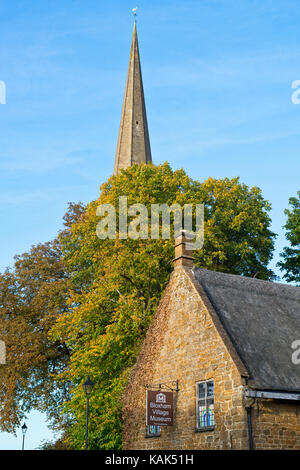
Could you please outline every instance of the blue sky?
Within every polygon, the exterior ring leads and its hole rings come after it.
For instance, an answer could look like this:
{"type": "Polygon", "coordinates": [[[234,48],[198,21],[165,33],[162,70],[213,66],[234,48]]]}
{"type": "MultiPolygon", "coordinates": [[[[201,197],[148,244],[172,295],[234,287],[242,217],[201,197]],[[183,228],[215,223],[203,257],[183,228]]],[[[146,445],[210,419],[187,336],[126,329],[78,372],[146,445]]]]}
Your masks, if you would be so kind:
{"type": "MultiPolygon", "coordinates": [[[[292,103],[292,82],[300,78],[300,13],[298,0],[163,0],[145,0],[138,3],[138,32],[152,152],[154,163],[169,161],[173,169],[183,167],[192,178],[203,180],[210,176],[217,178],[240,176],[242,183],[262,188],[263,196],[272,203],[272,228],[278,235],[272,269],[285,242],[282,226],[285,222],[284,209],[300,187],[299,180],[300,106],[292,103]]],[[[59,229],[69,201],[88,202],[98,196],[100,185],[112,174],[127,70],[133,22],[131,9],[137,5],[129,1],[71,0],[39,2],[27,0],[13,0],[0,4],[0,79],[6,83],[7,90],[6,105],[0,105],[0,160],[1,270],[13,264],[13,256],[28,250],[31,245],[52,239],[59,229]]],[[[48,431],[34,414],[27,423],[35,436],[30,445],[35,448],[48,431]]],[[[8,441],[0,434],[0,449],[11,444],[19,448],[19,440],[8,441]]]]}

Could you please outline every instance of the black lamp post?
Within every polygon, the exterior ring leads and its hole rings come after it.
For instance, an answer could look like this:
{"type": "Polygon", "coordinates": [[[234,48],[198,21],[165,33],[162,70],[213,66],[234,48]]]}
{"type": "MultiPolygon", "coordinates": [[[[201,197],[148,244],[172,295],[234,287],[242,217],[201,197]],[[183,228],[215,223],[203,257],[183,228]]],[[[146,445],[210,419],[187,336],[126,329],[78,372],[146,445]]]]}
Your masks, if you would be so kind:
{"type": "Polygon", "coordinates": [[[88,448],[88,428],[89,408],[89,398],[92,392],[94,385],[95,384],[91,381],[89,375],[87,379],[84,383],[83,386],[87,401],[86,410],[86,429],[85,446],[85,450],[89,449],[88,448]]]}
{"type": "Polygon", "coordinates": [[[27,427],[25,423],[24,423],[22,427],[21,428],[23,436],[22,445],[22,450],[24,450],[24,444],[25,436],[27,429],[27,427]]]}

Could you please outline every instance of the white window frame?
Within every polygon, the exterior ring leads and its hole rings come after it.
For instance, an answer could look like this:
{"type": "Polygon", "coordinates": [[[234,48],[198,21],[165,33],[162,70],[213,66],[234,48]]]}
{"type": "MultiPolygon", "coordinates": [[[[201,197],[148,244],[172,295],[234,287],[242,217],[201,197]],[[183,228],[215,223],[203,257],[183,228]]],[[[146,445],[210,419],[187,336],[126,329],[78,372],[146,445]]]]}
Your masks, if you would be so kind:
{"type": "Polygon", "coordinates": [[[207,409],[208,406],[208,402],[209,400],[213,400],[213,405],[215,405],[215,390],[213,394],[214,395],[207,395],[207,384],[211,382],[213,382],[213,388],[214,386],[214,379],[207,379],[209,380],[200,381],[196,382],[196,430],[199,431],[213,430],[215,426],[215,412],[213,415],[213,423],[209,425],[200,425],[199,412],[199,402],[201,401],[205,401],[205,405],[207,409]],[[205,396],[203,397],[199,397],[198,392],[199,387],[197,387],[201,384],[205,384],[206,385],[205,390],[205,396]]]}

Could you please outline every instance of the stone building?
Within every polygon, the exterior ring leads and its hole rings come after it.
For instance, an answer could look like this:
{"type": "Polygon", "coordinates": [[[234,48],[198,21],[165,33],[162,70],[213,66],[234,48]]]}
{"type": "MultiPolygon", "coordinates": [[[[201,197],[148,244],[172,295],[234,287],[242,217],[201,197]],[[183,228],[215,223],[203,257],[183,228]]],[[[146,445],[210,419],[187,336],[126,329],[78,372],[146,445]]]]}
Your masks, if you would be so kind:
{"type": "Polygon", "coordinates": [[[195,268],[191,254],[185,248],[187,239],[183,236],[176,240],[176,257],[174,261],[174,270],[159,307],[150,327],[123,397],[123,412],[124,426],[123,437],[124,449],[300,449],[300,362],[300,351],[293,349],[296,340],[300,340],[300,288],[292,286],[195,268]],[[146,426],[146,390],[173,391],[174,399],[174,426],[146,426]]]}
{"type": "MultiPolygon", "coordinates": [[[[300,351],[292,349],[300,338],[300,289],[296,287],[194,268],[191,251],[186,248],[187,239],[183,236],[176,240],[174,270],[155,316],[150,327],[123,397],[124,449],[300,449],[300,362],[300,351]],[[174,402],[174,420],[172,426],[146,425],[146,390],[157,390],[159,400],[163,400],[166,392],[172,391],[174,402]]],[[[114,174],[134,164],[152,163],[136,25],[134,24],[128,71],[115,161],[114,174]]]]}

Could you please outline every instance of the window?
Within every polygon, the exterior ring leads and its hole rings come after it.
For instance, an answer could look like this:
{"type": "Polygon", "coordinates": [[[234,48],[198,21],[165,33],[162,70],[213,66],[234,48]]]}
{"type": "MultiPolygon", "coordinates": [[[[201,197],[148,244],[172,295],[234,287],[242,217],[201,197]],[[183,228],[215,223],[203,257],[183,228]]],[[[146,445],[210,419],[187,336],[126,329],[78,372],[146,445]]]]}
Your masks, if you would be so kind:
{"type": "Polygon", "coordinates": [[[160,426],[154,425],[150,425],[152,426],[147,426],[146,438],[147,437],[159,437],[161,434],[161,430],[160,426]]]}
{"type": "Polygon", "coordinates": [[[202,382],[198,382],[196,385],[196,393],[197,419],[196,430],[208,430],[213,428],[215,424],[214,407],[214,381],[212,380],[202,382]]]}

